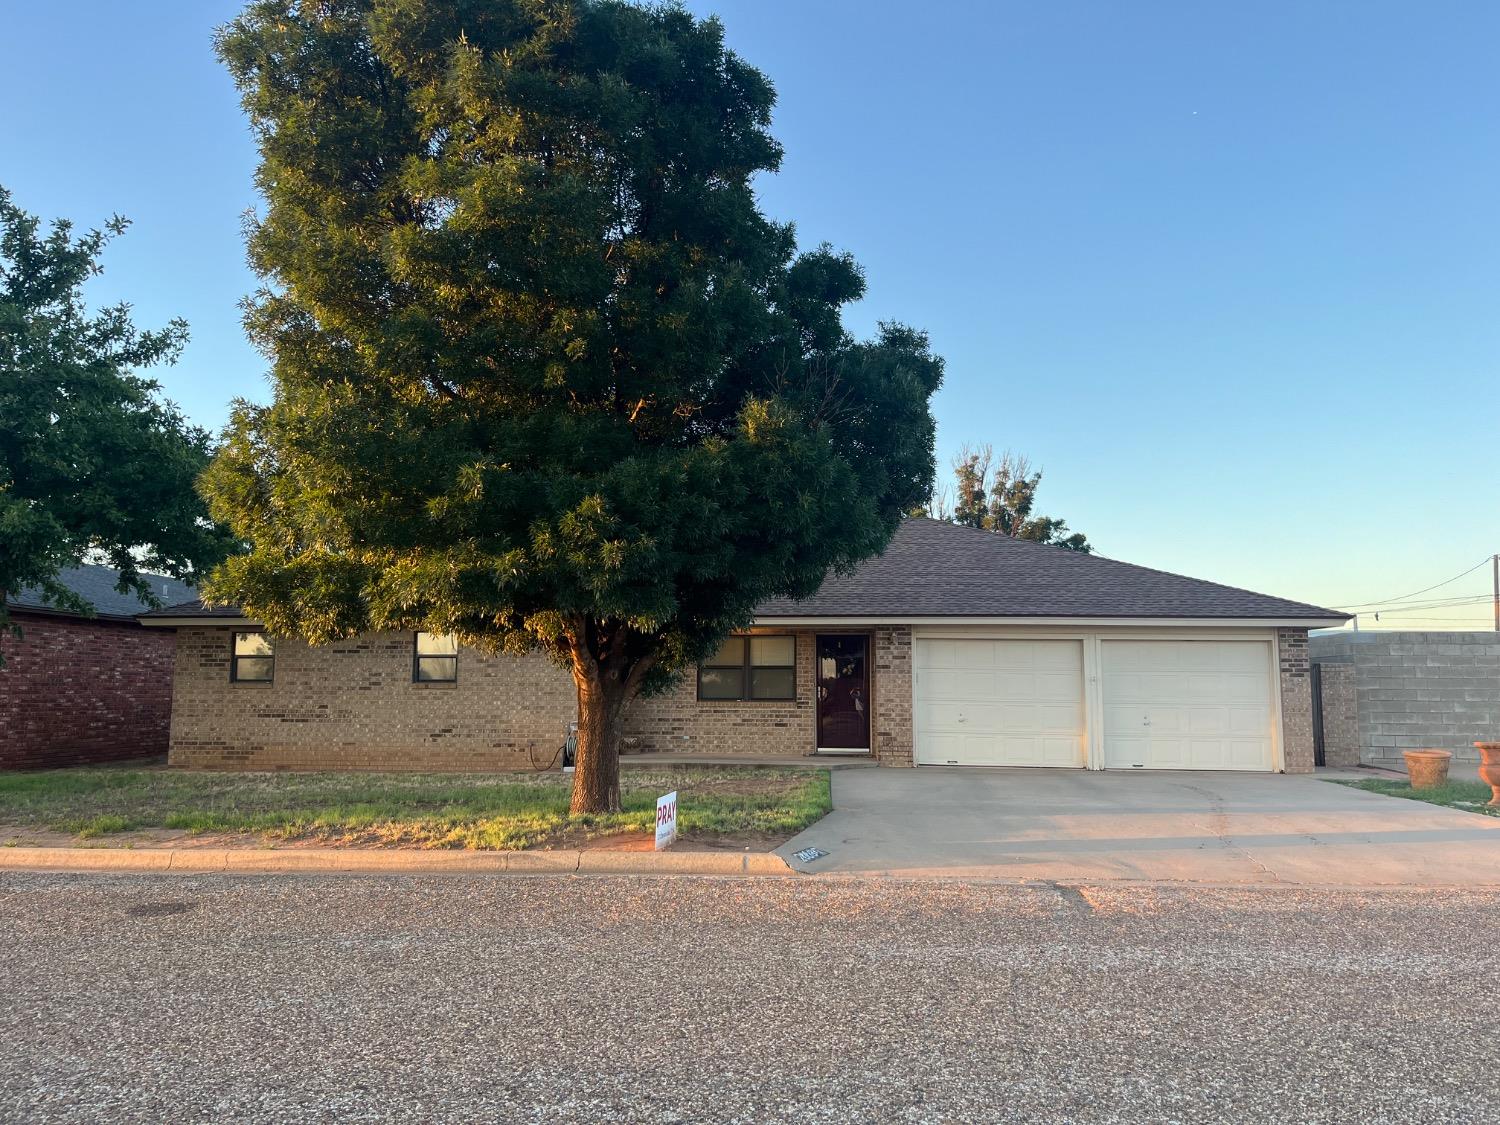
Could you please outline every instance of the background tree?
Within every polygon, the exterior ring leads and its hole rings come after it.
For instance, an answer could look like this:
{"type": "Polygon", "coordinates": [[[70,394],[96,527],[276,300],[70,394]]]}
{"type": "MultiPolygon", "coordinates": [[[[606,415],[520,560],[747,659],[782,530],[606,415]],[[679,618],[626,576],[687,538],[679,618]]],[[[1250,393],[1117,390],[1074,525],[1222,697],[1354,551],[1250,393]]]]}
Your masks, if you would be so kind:
{"type": "Polygon", "coordinates": [[[230,540],[209,524],[193,483],[210,459],[210,438],[161,397],[158,384],[135,370],[176,360],[186,338],[186,325],[178,319],[158,332],[134,328],[126,303],[88,314],[82,294],[83,283],[102,270],[98,260],[106,243],[128,227],[118,216],[104,228],[75,237],[70,222],[58,221],[44,234],[38,218],[19,209],[0,187],[0,628],[9,623],[3,595],[36,585],[59,607],[90,614],[93,608],[55,580],[60,568],[99,558],[121,571],[120,591],[134,590],[146,606],[158,605],[143,569],[187,579],[223,558],[230,540]]]}
{"type": "Polygon", "coordinates": [[[950,507],[947,495],[935,496],[929,508],[934,517],[1023,539],[1090,553],[1093,549],[1082,533],[1070,533],[1064,520],[1035,513],[1035,501],[1043,471],[1033,468],[1026,457],[1007,451],[996,458],[992,446],[986,444],[976,448],[965,445],[952,464],[954,481],[950,507]]]}
{"type": "Polygon", "coordinates": [[[893,324],[865,343],[845,332],[839,310],[864,292],[855,261],[826,247],[798,256],[792,229],[759,214],[751,180],[780,163],[768,128],[774,95],[766,78],[723,47],[721,26],[678,9],[586,0],[259,0],[219,34],[217,49],[237,81],[259,142],[265,211],[249,235],[250,260],[270,285],[250,303],[247,328],[274,361],[274,403],[237,406],[225,449],[204,479],[214,512],[254,545],[217,572],[210,590],[279,632],[320,643],[370,630],[438,630],[484,650],[543,649],[573,673],[580,731],[573,811],[617,809],[621,716],[637,693],[659,689],[740,626],[766,596],[811,594],[827,573],[882,550],[903,514],[931,490],[933,427],[927,404],[942,375],[922,333],[893,324]]]}

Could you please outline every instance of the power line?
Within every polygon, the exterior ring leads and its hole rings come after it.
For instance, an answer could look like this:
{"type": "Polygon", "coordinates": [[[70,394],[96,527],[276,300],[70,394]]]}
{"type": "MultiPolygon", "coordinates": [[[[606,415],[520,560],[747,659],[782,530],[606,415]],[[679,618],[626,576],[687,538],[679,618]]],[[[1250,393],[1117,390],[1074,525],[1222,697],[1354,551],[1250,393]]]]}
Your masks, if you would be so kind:
{"type": "MultiPolygon", "coordinates": [[[[1464,630],[1483,631],[1492,631],[1484,621],[1474,618],[1408,618],[1398,623],[1393,623],[1393,627],[1400,628],[1416,625],[1426,626],[1435,625],[1464,626],[1464,630]]],[[[1378,631],[1383,628],[1384,622],[1377,624],[1364,626],[1361,631],[1378,631]]]]}
{"type": "Polygon", "coordinates": [[[1436,609],[1459,608],[1465,606],[1491,602],[1491,595],[1485,594],[1421,603],[1395,603],[1389,608],[1363,611],[1367,614],[1393,614],[1436,609]]]}
{"type": "Polygon", "coordinates": [[[1432,607],[1444,605],[1489,600],[1490,594],[1475,594],[1467,595],[1457,595],[1445,598],[1420,601],[1415,601],[1384,603],[1393,607],[1403,609],[1432,607]]]}
{"type": "Polygon", "coordinates": [[[1448,585],[1492,562],[1492,556],[1487,556],[1478,563],[1457,575],[1451,578],[1420,590],[1393,598],[1354,605],[1345,605],[1331,608],[1352,610],[1395,603],[1406,600],[1448,585]]]}
{"type": "Polygon", "coordinates": [[[1466,613],[1462,612],[1454,614],[1430,613],[1423,613],[1415,615],[1380,613],[1378,617],[1361,615],[1361,623],[1377,621],[1383,623],[1396,622],[1399,617],[1401,624],[1417,621],[1482,621],[1487,616],[1478,605],[1466,613]]]}

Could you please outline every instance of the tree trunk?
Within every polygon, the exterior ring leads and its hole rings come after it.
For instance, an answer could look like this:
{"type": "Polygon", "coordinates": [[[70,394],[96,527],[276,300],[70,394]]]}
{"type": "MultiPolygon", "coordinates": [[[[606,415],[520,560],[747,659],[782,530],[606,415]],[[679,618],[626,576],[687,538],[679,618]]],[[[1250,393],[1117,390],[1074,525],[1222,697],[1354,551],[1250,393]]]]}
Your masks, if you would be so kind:
{"type": "Polygon", "coordinates": [[[619,752],[623,730],[623,714],[630,692],[626,685],[609,676],[588,677],[575,671],[577,687],[578,725],[574,778],[570,809],[571,814],[619,812],[621,808],[619,776],[619,752]]]}

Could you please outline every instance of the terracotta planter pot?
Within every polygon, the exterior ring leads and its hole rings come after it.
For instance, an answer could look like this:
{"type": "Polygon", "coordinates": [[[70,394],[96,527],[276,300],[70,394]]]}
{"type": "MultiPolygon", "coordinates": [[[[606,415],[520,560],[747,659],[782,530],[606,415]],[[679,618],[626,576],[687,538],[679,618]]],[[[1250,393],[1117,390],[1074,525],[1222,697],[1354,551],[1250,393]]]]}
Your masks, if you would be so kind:
{"type": "Polygon", "coordinates": [[[1475,747],[1480,751],[1481,761],[1479,773],[1482,780],[1491,787],[1492,797],[1489,806],[1500,807],[1500,742],[1474,742],[1475,747]]]}
{"type": "Polygon", "coordinates": [[[1451,752],[1434,749],[1406,750],[1403,755],[1407,766],[1410,784],[1413,789],[1430,789],[1440,787],[1447,782],[1451,752]]]}

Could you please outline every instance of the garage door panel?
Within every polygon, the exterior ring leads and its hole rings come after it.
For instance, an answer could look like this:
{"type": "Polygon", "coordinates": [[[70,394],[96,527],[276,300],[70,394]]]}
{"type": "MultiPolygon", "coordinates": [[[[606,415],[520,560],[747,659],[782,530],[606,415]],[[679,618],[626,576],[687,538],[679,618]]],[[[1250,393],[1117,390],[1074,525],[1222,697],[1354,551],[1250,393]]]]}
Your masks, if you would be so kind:
{"type": "Polygon", "coordinates": [[[1082,679],[1081,670],[1066,670],[1062,671],[1039,673],[1035,680],[1035,697],[1046,701],[1074,703],[1082,700],[1082,679]]]}
{"type": "Polygon", "coordinates": [[[929,731],[926,736],[926,744],[935,762],[941,762],[959,759],[964,756],[964,735],[943,731],[929,731]]]}
{"type": "Polygon", "coordinates": [[[1074,677],[1081,677],[1081,643],[1073,641],[1045,642],[1030,647],[1027,654],[1033,666],[1040,670],[1062,672],[1074,677]]]}
{"type": "Polygon", "coordinates": [[[1101,663],[1104,671],[1113,672],[1129,673],[1139,666],[1138,655],[1141,646],[1141,642],[1121,641],[1112,641],[1103,650],[1101,663]]]}
{"type": "Polygon", "coordinates": [[[1229,726],[1229,734],[1258,738],[1262,736],[1268,721],[1268,716],[1263,709],[1255,707],[1228,708],[1229,726]]]}
{"type": "Polygon", "coordinates": [[[1252,673],[1263,678],[1267,673],[1265,646],[1261,644],[1224,645],[1221,651],[1221,665],[1222,670],[1252,673]]]}
{"type": "Polygon", "coordinates": [[[946,668],[941,675],[932,677],[930,698],[948,701],[961,701],[976,698],[986,698],[992,696],[993,672],[946,668]]]}
{"type": "Polygon", "coordinates": [[[923,642],[923,653],[925,666],[935,669],[961,669],[974,667],[974,663],[961,664],[958,655],[958,642],[935,640],[923,642]]]}
{"type": "Polygon", "coordinates": [[[1188,714],[1188,732],[1195,736],[1222,736],[1230,734],[1234,724],[1231,710],[1224,708],[1194,708],[1188,714]]]}
{"type": "Polygon", "coordinates": [[[1108,747],[1109,757],[1106,762],[1107,768],[1127,768],[1133,763],[1146,761],[1149,755],[1150,742],[1143,736],[1117,735],[1110,740],[1108,747]]]}
{"type": "Polygon", "coordinates": [[[1105,639],[1102,644],[1102,701],[1104,760],[1107,768],[1271,770],[1274,708],[1271,685],[1269,641],[1117,641],[1105,639]]]}
{"type": "Polygon", "coordinates": [[[916,645],[916,757],[923,764],[1078,766],[1085,764],[1081,642],[983,639],[937,640],[918,639],[916,645]]]}
{"type": "Polygon", "coordinates": [[[987,732],[1023,731],[1028,732],[1036,732],[1043,728],[1039,709],[1035,704],[1025,703],[1006,703],[992,705],[979,710],[977,717],[981,728],[987,732]]]}
{"type": "Polygon", "coordinates": [[[1039,725],[1042,729],[1071,737],[1082,737],[1081,720],[1078,705],[1066,703],[1048,703],[1039,707],[1039,725]]]}
{"type": "Polygon", "coordinates": [[[1037,676],[1030,670],[1000,670],[991,674],[985,686],[981,690],[994,697],[1005,699],[1025,699],[1034,697],[1037,683],[1037,676]]]}
{"type": "Polygon", "coordinates": [[[918,725],[925,729],[963,734],[967,732],[967,719],[969,713],[961,703],[945,701],[923,703],[918,712],[918,725]]]}

